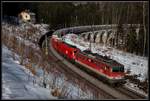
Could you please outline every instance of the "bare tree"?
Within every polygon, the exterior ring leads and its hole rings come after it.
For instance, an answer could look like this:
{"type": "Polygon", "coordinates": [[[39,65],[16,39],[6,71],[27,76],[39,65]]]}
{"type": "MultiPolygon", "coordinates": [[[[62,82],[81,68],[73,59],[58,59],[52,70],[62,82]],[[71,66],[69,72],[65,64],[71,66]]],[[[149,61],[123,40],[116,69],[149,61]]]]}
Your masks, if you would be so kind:
{"type": "Polygon", "coordinates": [[[143,2],[143,21],[144,33],[144,43],[143,56],[145,55],[146,42],[146,32],[145,19],[145,2],[143,2]]]}

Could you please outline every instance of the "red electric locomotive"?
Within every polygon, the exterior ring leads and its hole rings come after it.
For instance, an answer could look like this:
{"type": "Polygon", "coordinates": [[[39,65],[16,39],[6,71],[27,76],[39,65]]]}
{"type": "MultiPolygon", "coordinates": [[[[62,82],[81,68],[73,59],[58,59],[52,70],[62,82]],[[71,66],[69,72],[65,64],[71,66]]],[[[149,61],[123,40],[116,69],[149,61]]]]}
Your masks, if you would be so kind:
{"type": "Polygon", "coordinates": [[[77,48],[74,46],[68,44],[59,39],[60,38],[55,37],[55,39],[53,36],[52,40],[52,44],[56,51],[63,55],[64,56],[71,60],[74,60],[75,58],[75,53],[74,55],[75,51],[77,51],[77,48]]]}
{"type": "Polygon", "coordinates": [[[59,39],[58,37],[54,35],[52,38],[52,45],[57,52],[58,52],[69,59],[70,60],[72,60],[81,65],[85,68],[97,74],[103,78],[109,83],[114,84],[114,83],[123,82],[124,80],[124,74],[125,76],[124,70],[124,66],[116,61],[108,58],[106,57],[101,56],[97,54],[94,54],[89,51],[83,51],[83,52],[78,49],[77,48],[62,41],[60,37],[59,39]]]}
{"type": "Polygon", "coordinates": [[[85,50],[87,51],[80,52],[82,51],[76,52],[76,59],[75,61],[80,64],[89,69],[103,78],[108,82],[112,84],[114,83],[123,82],[124,80],[124,66],[116,61],[108,58],[106,57],[101,56],[97,54],[94,54],[89,51],[85,50]]]}

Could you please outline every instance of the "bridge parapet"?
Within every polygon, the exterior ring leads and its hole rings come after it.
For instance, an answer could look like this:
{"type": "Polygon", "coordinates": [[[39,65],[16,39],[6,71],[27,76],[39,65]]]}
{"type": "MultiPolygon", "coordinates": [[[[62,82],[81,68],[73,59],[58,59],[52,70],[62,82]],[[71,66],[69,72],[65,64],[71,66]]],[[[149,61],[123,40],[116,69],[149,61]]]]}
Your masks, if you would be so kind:
{"type": "MultiPolygon", "coordinates": [[[[111,24],[113,25],[96,25],[82,26],[71,27],[65,28],[60,29],[55,31],[54,34],[63,34],[69,33],[74,32],[72,33],[78,34],[84,32],[96,31],[101,30],[106,30],[107,32],[111,30],[115,30],[114,31],[118,29],[119,25],[115,24],[111,24]]],[[[131,27],[137,29],[138,29],[143,25],[137,24],[123,24],[121,25],[124,30],[126,30],[130,28],[131,27]]],[[[60,36],[62,35],[58,35],[60,36]]]]}
{"type": "Polygon", "coordinates": [[[63,35],[67,34],[72,33],[80,35],[82,38],[83,39],[93,43],[93,42],[95,43],[99,43],[109,46],[116,46],[116,40],[118,40],[117,45],[118,43],[119,47],[125,47],[125,40],[127,40],[127,34],[131,32],[135,31],[136,35],[137,40],[138,39],[139,33],[140,28],[142,28],[142,25],[138,24],[122,24],[120,28],[120,26],[116,24],[111,24],[113,25],[100,25],[84,26],[80,26],[65,28],[57,30],[52,34],[57,35],[60,39],[63,35]],[[118,37],[118,39],[115,38],[118,37]]]}

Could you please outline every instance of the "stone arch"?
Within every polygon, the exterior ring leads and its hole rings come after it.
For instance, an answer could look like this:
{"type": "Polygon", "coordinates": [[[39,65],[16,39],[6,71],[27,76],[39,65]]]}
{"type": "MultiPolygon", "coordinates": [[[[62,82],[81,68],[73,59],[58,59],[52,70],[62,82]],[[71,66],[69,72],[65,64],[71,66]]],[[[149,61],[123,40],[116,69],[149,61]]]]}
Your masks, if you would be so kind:
{"type": "Polygon", "coordinates": [[[90,42],[94,42],[94,34],[96,33],[91,32],[90,37],[90,42]]]}
{"type": "Polygon", "coordinates": [[[105,32],[103,29],[100,36],[100,43],[103,43],[102,39],[103,35],[105,32]]]}
{"type": "Polygon", "coordinates": [[[107,33],[106,45],[107,44],[109,44],[109,40],[111,36],[112,32],[112,30],[108,30],[107,33]]]}
{"type": "Polygon", "coordinates": [[[96,38],[98,34],[98,32],[97,30],[94,34],[94,41],[96,44],[96,38]]]}
{"type": "Polygon", "coordinates": [[[88,41],[90,41],[92,32],[88,32],[88,41]]]}

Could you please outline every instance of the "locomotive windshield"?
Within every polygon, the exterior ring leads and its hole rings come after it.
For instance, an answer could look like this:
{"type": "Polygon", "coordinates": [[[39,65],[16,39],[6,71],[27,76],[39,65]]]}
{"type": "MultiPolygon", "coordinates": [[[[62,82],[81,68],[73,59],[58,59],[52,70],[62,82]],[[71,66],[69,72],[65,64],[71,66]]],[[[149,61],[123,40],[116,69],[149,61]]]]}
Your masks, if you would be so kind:
{"type": "Polygon", "coordinates": [[[112,67],[112,72],[124,72],[124,67],[112,67]]]}

